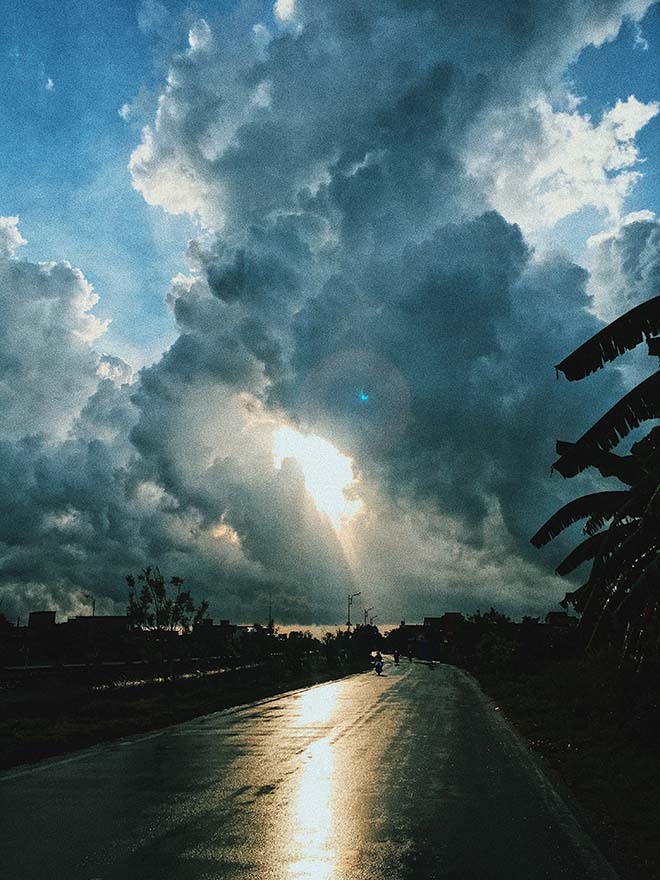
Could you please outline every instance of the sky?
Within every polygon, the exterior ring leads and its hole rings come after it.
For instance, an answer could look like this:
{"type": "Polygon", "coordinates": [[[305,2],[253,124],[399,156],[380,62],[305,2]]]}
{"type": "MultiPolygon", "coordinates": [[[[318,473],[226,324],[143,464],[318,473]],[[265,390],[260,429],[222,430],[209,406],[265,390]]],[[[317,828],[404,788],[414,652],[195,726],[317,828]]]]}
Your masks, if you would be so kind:
{"type": "Polygon", "coordinates": [[[655,294],[660,261],[660,8],[647,0],[531,0],[527,3],[444,0],[213,2],[121,0],[116,3],[0,1],[0,118],[4,147],[0,173],[0,404],[0,610],[12,619],[31,610],[56,609],[62,619],[81,612],[121,613],[126,603],[125,575],[150,564],[182,578],[215,617],[264,620],[270,599],[280,623],[342,623],[349,592],[384,621],[495,606],[516,616],[546,613],[575,585],[552,573],[579,534],[579,525],[541,553],[528,539],[560,504],[602,484],[589,472],[568,482],[550,475],[555,439],[574,440],[651,366],[638,353],[575,385],[555,380],[554,365],[617,314],[655,294]]]}

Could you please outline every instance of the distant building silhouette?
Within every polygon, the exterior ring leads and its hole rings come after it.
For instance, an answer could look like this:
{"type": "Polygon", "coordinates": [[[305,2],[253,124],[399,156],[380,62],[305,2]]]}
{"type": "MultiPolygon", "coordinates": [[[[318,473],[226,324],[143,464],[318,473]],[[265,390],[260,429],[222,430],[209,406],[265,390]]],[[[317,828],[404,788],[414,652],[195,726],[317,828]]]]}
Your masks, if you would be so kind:
{"type": "Polygon", "coordinates": [[[49,630],[56,626],[56,611],[37,611],[29,613],[28,623],[28,627],[30,630],[45,631],[49,630]]]}

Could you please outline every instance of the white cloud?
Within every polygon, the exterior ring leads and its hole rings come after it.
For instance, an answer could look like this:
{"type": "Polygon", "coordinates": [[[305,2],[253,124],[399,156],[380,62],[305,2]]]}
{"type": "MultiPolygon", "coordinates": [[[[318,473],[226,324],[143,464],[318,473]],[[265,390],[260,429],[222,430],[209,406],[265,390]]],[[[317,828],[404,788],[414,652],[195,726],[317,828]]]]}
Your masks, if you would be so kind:
{"type": "Polygon", "coordinates": [[[55,87],[53,80],[49,77],[48,76],[45,87],[47,91],[53,91],[55,87]]]}
{"type": "Polygon", "coordinates": [[[660,224],[651,211],[640,211],[628,215],[615,227],[593,236],[588,240],[587,255],[587,265],[590,270],[589,291],[593,298],[594,311],[602,320],[611,321],[629,309],[658,294],[658,281],[660,277],[660,224]]]}
{"type": "Polygon", "coordinates": [[[16,437],[43,432],[53,435],[64,434],[98,383],[97,370],[100,356],[89,345],[105,332],[109,321],[100,321],[91,311],[99,298],[81,272],[65,262],[34,263],[13,258],[15,248],[25,242],[18,231],[16,217],[0,218],[0,349],[4,371],[0,383],[0,408],[3,413],[0,436],[16,437]]]}
{"type": "Polygon", "coordinates": [[[643,33],[640,23],[635,21],[634,26],[634,47],[643,51],[648,51],[649,47],[649,44],[643,33]]]}
{"type": "MultiPolygon", "coordinates": [[[[168,212],[175,215],[187,213],[193,215],[206,204],[209,188],[199,178],[195,176],[177,146],[173,143],[164,148],[162,138],[156,139],[152,128],[148,126],[142,130],[142,143],[134,150],[129,163],[129,168],[135,189],[140,192],[149,204],[162,207],[168,212]]],[[[171,103],[166,100],[161,100],[156,130],[161,127],[161,122],[172,107],[171,103]]],[[[220,217],[216,214],[216,220],[220,226],[220,217]]]]}
{"type": "Polygon", "coordinates": [[[635,139],[640,130],[658,113],[660,106],[657,102],[643,103],[633,96],[617,102],[596,125],[588,114],[581,114],[573,96],[566,109],[554,110],[546,98],[541,98],[526,110],[515,112],[499,111],[469,145],[466,156],[467,170],[473,177],[490,182],[489,198],[492,206],[510,221],[518,223],[527,235],[532,239],[564,218],[590,206],[602,212],[611,223],[619,220],[627,197],[641,173],[637,168],[640,158],[635,139]]]}
{"type": "Polygon", "coordinates": [[[138,26],[143,33],[151,33],[160,29],[164,26],[169,17],[169,13],[166,7],[157,0],[142,0],[137,13],[138,26]]]}
{"type": "Polygon", "coordinates": [[[270,107],[272,102],[272,87],[270,81],[264,80],[257,85],[250,98],[251,103],[258,107],[265,109],[270,107]]]}
{"type": "Polygon", "coordinates": [[[200,19],[190,28],[188,37],[190,50],[192,52],[199,52],[207,50],[211,47],[213,40],[212,32],[208,24],[204,19],[200,19]]]}
{"type": "Polygon", "coordinates": [[[103,379],[109,379],[117,385],[130,384],[133,378],[133,368],[122,359],[113,355],[105,354],[100,357],[99,365],[97,369],[97,375],[103,379]]]}
{"type": "MultiPolygon", "coordinates": [[[[290,572],[282,550],[300,515],[281,500],[280,491],[299,504],[294,474],[282,473],[285,488],[275,486],[261,456],[244,448],[260,431],[244,431],[234,404],[240,391],[284,409],[289,421],[347,451],[399,513],[401,503],[434,505],[458,533],[439,545],[472,560],[466,593],[484,567],[492,583],[552,588],[554,577],[540,575],[544,565],[526,556],[531,521],[546,498],[551,433],[558,423],[577,434],[586,410],[584,399],[555,405],[552,365],[599,325],[587,308],[585,271],[562,261],[526,268],[529,252],[518,231],[492,212],[467,223],[490,202],[532,232],[590,204],[615,217],[638,172],[635,135],[658,110],[631,97],[612,108],[597,125],[581,112],[579,99],[568,94],[560,108],[538,95],[559,93],[563,71],[584,45],[615,37],[623,17],[649,5],[628,0],[596,10],[585,0],[540,4],[528,30],[510,27],[516,3],[414,4],[364,4],[364,28],[352,28],[353,2],[279,1],[273,12],[282,25],[272,35],[249,15],[223,18],[222,27],[192,35],[189,50],[173,57],[156,116],[130,161],[134,185],[148,201],[174,213],[190,212],[218,231],[190,244],[191,267],[200,276],[175,278],[169,301],[182,334],[163,359],[135,385],[141,420],[133,433],[139,451],[181,505],[198,504],[213,525],[225,514],[246,553],[277,577],[290,572]],[[360,409],[354,392],[370,384],[370,407],[360,409]],[[473,533],[488,540],[483,554],[469,552],[473,533]],[[474,178],[466,182],[461,160],[465,143],[474,178]],[[557,331],[556,312],[575,316],[557,331]],[[304,39],[291,38],[299,23],[307,23],[304,39]],[[524,486],[513,476],[523,461],[524,486]],[[373,366],[397,363],[402,373],[373,366]]],[[[420,571],[406,564],[414,553],[393,543],[404,581],[424,580],[448,564],[441,553],[420,571]]],[[[429,549],[435,539],[423,513],[418,543],[429,549]]],[[[368,577],[372,555],[362,550],[360,576],[368,577]]],[[[450,578],[460,584],[460,558],[450,578]]]]}
{"type": "Polygon", "coordinates": [[[284,21],[291,19],[294,15],[295,11],[295,0],[276,0],[274,7],[274,12],[276,17],[281,20],[284,21]]]}
{"type": "MultiPolygon", "coordinates": [[[[411,614],[463,597],[467,609],[491,597],[515,608],[562,594],[543,562],[529,556],[528,532],[575,488],[547,483],[552,435],[558,424],[572,437],[588,422],[594,391],[580,387],[569,399],[557,388],[551,366],[599,326],[587,309],[585,270],[561,260],[533,265],[519,231],[484,209],[483,182],[520,164],[518,204],[536,187],[552,204],[553,187],[577,188],[576,204],[594,189],[594,173],[580,152],[597,152],[607,177],[635,172],[634,136],[649,110],[631,98],[595,127],[570,97],[561,110],[528,101],[547,87],[554,93],[567,64],[584,44],[614,37],[624,15],[643,11],[648,0],[563,0],[537,4],[528,20],[517,2],[360,4],[363,27],[355,27],[355,0],[278,0],[273,37],[254,21],[259,5],[233,3],[217,29],[201,21],[190,28],[188,47],[173,56],[156,115],[130,160],[134,185],[152,205],[200,216],[211,228],[189,245],[193,275],[174,277],[169,302],[180,333],[164,356],[128,386],[125,364],[91,347],[105,327],[92,316],[97,294],[70,264],[39,264],[11,259],[21,240],[14,217],[0,223],[0,406],[9,442],[0,444],[0,501],[13,515],[0,521],[6,584],[63,582],[64,604],[79,585],[125,600],[121,575],[151,561],[193,580],[222,613],[252,618],[268,585],[280,590],[290,619],[333,617],[352,578],[336,536],[306,496],[303,475],[291,461],[278,472],[272,462],[272,431],[282,420],[323,437],[353,458],[363,477],[365,532],[353,534],[355,572],[377,590],[381,616],[403,596],[411,614]],[[504,130],[498,153],[485,141],[485,178],[466,183],[458,149],[496,108],[504,130]],[[563,166],[557,156],[577,140],[563,166]]],[[[618,376],[603,370],[604,398],[619,397],[618,376]]],[[[158,17],[163,4],[142,4],[158,17]]]]}
{"type": "Polygon", "coordinates": [[[260,23],[256,23],[252,28],[253,38],[259,57],[263,59],[265,58],[266,49],[272,40],[272,35],[266,26],[260,23]]]}
{"type": "Polygon", "coordinates": [[[18,230],[19,219],[16,215],[12,217],[0,217],[0,258],[7,259],[14,257],[16,248],[26,244],[26,240],[22,236],[18,230]]]}

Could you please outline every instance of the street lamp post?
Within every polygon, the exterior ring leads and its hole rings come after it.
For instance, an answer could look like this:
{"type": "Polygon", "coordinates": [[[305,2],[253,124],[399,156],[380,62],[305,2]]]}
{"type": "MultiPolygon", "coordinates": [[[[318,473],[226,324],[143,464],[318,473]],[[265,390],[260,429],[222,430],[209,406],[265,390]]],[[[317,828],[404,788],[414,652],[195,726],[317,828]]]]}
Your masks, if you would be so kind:
{"type": "Polygon", "coordinates": [[[347,623],[347,627],[350,628],[351,624],[350,611],[351,613],[351,606],[355,597],[361,595],[361,590],[353,594],[348,594],[348,603],[347,608],[348,612],[347,623]]]}
{"type": "Polygon", "coordinates": [[[364,610],[364,623],[365,627],[367,625],[368,615],[370,611],[374,610],[373,605],[372,607],[366,608],[364,610]]]}
{"type": "Polygon", "coordinates": [[[370,624],[371,625],[373,626],[374,620],[378,619],[378,615],[374,615],[369,618],[370,624]]]}

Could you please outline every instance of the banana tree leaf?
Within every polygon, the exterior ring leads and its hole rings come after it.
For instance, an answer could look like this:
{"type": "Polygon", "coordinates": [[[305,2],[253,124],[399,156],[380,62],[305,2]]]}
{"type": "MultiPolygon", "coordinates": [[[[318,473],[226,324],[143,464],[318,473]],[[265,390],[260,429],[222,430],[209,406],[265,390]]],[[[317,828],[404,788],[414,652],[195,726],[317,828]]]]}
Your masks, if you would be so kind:
{"type": "Polygon", "coordinates": [[[615,602],[621,602],[620,597],[626,594],[640,574],[657,555],[659,551],[658,542],[648,530],[641,528],[621,545],[614,548],[612,553],[603,558],[599,557],[595,560],[590,577],[594,580],[607,584],[615,602]]]}
{"type": "Polygon", "coordinates": [[[656,337],[648,340],[648,355],[653,356],[660,357],[660,337],[656,337]]]}
{"type": "Polygon", "coordinates": [[[573,549],[557,567],[555,570],[558,575],[563,576],[567,575],[584,562],[594,558],[603,542],[603,535],[598,534],[584,540],[573,549]]]}
{"type": "Polygon", "coordinates": [[[594,587],[594,585],[590,580],[573,592],[567,592],[559,604],[566,609],[571,605],[579,614],[583,611],[594,587]]]}
{"type": "Polygon", "coordinates": [[[660,295],[635,307],[605,327],[556,366],[556,370],[562,372],[571,381],[578,380],[596,371],[625,352],[634,348],[643,341],[660,334],[660,295]]]}
{"type": "Polygon", "coordinates": [[[650,558],[641,572],[635,580],[616,610],[617,614],[626,617],[631,617],[640,613],[650,597],[657,598],[659,590],[660,576],[660,557],[656,554],[650,558]]]}
{"type": "Polygon", "coordinates": [[[583,459],[589,456],[590,450],[595,448],[607,452],[615,446],[632,430],[640,425],[643,421],[660,416],[660,370],[639,384],[621,399],[578,440],[573,455],[583,459]]]}
{"type": "Polygon", "coordinates": [[[638,482],[643,476],[641,464],[636,457],[631,455],[621,456],[595,448],[582,446],[564,441],[557,441],[557,453],[561,456],[551,467],[567,478],[574,476],[591,466],[596,467],[603,477],[614,476],[622,482],[631,486],[638,482]]]}
{"type": "Polygon", "coordinates": [[[541,547],[548,543],[570,525],[582,519],[589,518],[600,518],[604,521],[614,517],[617,512],[630,498],[630,491],[606,491],[585,495],[571,501],[554,514],[537,532],[531,539],[531,543],[536,547],[541,547]]]}
{"type": "Polygon", "coordinates": [[[653,454],[660,446],[660,426],[656,426],[651,429],[647,435],[632,445],[630,450],[633,455],[643,457],[653,454]]]}
{"type": "Polygon", "coordinates": [[[605,556],[609,559],[625,546],[634,534],[639,533],[640,529],[638,522],[619,525],[615,528],[610,528],[606,534],[597,534],[587,538],[574,548],[556,568],[556,573],[564,577],[584,562],[597,556],[605,556]]]}
{"type": "Polygon", "coordinates": [[[589,517],[583,528],[584,533],[590,536],[595,536],[602,528],[607,521],[612,518],[612,515],[605,512],[600,512],[589,517]]]}

